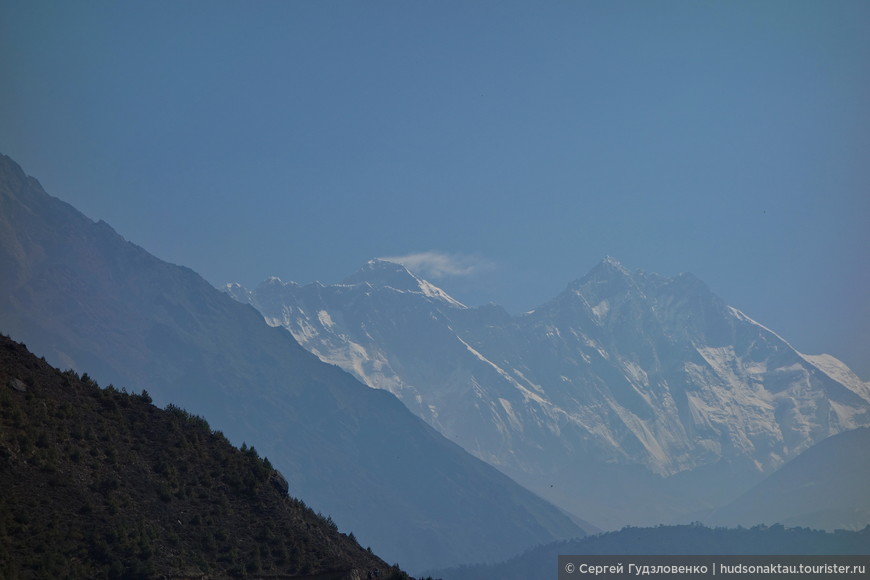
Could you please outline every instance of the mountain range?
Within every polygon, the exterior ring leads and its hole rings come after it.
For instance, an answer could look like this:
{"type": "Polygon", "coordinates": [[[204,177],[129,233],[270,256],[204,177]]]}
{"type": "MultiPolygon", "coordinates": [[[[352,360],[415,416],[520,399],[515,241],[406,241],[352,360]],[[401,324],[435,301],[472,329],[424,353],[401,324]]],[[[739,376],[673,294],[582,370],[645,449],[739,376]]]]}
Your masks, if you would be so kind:
{"type": "MultiPolygon", "coordinates": [[[[491,565],[466,566],[447,570],[434,570],[433,576],[459,580],[545,580],[554,576],[554,565],[560,555],[659,555],[663,556],[684,555],[710,556],[715,555],[785,555],[818,556],[849,555],[863,556],[849,561],[859,565],[870,566],[870,525],[859,531],[844,531],[828,532],[806,528],[791,528],[779,525],[732,529],[707,527],[698,523],[642,528],[627,527],[619,530],[536,547],[505,562],[491,565]]],[[[675,574],[650,574],[650,578],[669,578],[675,574]]],[[[707,576],[699,574],[689,577],[702,578],[707,576]]]]}
{"type": "Polygon", "coordinates": [[[554,298],[532,311],[513,317],[495,304],[471,309],[398,263],[374,259],[339,284],[299,284],[270,278],[253,290],[229,283],[224,290],[239,301],[255,306],[271,326],[284,328],[321,360],[340,366],[371,387],[395,394],[407,407],[453,441],[557,505],[605,529],[690,520],[732,500],[792,458],[832,435],[870,424],[870,388],[835,357],[803,355],[774,332],[724,302],[691,273],[669,277],[628,269],[610,256],[554,298]]]}
{"type": "Polygon", "coordinates": [[[343,370],[323,362],[300,346],[289,332],[268,326],[256,310],[231,299],[188,268],[166,263],[124,239],[105,222],[93,222],[71,206],[51,196],[8,157],[0,155],[0,329],[58,367],[89,373],[102,384],[138,392],[146,388],[157,405],[176,404],[204,417],[234,443],[254,445],[286,478],[291,493],[319,512],[332,517],[344,533],[353,532],[361,544],[410,571],[471,562],[501,560],[532,545],[585,534],[567,515],[450,441],[413,414],[391,393],[366,387],[343,370]]]}
{"type": "Polygon", "coordinates": [[[235,283],[218,290],[190,269],[162,261],[49,194],[8,157],[0,156],[0,328],[55,366],[90,373],[102,383],[148,393],[158,406],[174,403],[204,417],[234,443],[255,445],[285,477],[291,494],[327,516],[381,556],[413,572],[503,560],[534,546],[582,536],[588,531],[703,519],[752,523],[759,505],[770,504],[763,518],[791,519],[788,524],[859,528],[866,514],[864,429],[870,422],[870,387],[833,356],[801,354],[778,335],[724,302],[690,273],[669,277],[629,269],[608,257],[555,298],[530,312],[513,316],[494,304],[469,308],[438,287],[389,260],[372,260],[339,284],[297,284],[272,278],[251,291],[235,283]]]}

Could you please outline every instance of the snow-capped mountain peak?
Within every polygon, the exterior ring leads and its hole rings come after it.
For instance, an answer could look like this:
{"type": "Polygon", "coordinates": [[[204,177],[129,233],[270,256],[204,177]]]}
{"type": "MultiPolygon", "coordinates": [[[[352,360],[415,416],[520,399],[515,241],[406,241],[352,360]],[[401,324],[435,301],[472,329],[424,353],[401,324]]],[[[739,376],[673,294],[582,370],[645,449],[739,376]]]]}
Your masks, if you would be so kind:
{"type": "Polygon", "coordinates": [[[354,273],[344,279],[342,283],[348,285],[363,283],[368,283],[375,287],[389,286],[398,290],[413,291],[418,287],[418,278],[401,264],[376,258],[370,260],[354,273]]]}
{"type": "Polygon", "coordinates": [[[245,288],[240,284],[236,282],[225,284],[223,288],[219,288],[237,301],[246,304],[253,304],[253,292],[245,288]]]}
{"type": "Polygon", "coordinates": [[[344,280],[342,284],[351,285],[365,283],[377,288],[390,287],[398,291],[420,293],[427,297],[439,300],[458,308],[467,308],[464,304],[456,300],[444,291],[433,284],[417,276],[401,264],[377,258],[369,261],[359,270],[344,280]]]}
{"type": "Polygon", "coordinates": [[[640,289],[632,273],[614,258],[607,256],[585,275],[569,284],[568,291],[575,293],[582,294],[588,299],[602,298],[606,295],[613,295],[630,291],[639,292],[640,289]]]}
{"type": "Polygon", "coordinates": [[[252,302],[272,324],[284,326],[300,343],[323,360],[340,366],[372,387],[390,390],[418,415],[454,441],[562,507],[606,526],[662,522],[661,501],[674,501],[665,510],[671,518],[716,501],[736,485],[748,485],[825,437],[870,423],[870,395],[866,386],[835,358],[802,356],[778,335],[728,305],[691,273],[670,277],[630,270],[609,256],[555,298],[524,315],[512,317],[494,307],[466,308],[400,264],[374,259],[340,285],[285,287],[280,295],[256,291],[252,302]],[[680,484],[696,480],[696,498],[686,498],[680,484]],[[583,480],[591,487],[578,491],[583,480]]]}
{"type": "Polygon", "coordinates": [[[613,270],[621,272],[627,275],[630,275],[630,273],[620,261],[614,257],[606,254],[598,264],[597,268],[604,268],[613,270]]]}

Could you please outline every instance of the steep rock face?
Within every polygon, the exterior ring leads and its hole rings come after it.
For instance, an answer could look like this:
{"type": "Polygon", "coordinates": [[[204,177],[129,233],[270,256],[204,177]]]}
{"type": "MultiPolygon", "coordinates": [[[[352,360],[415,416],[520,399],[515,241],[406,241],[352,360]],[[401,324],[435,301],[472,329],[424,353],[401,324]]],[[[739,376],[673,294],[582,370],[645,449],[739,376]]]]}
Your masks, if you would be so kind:
{"type": "Polygon", "coordinates": [[[165,263],[125,240],[104,223],[94,223],[68,205],[48,195],[9,158],[0,155],[0,329],[59,367],[86,370],[103,384],[111,383],[137,392],[146,388],[158,404],[174,403],[205,417],[237,444],[256,445],[287,478],[291,493],[334,520],[391,562],[400,562],[411,571],[444,564],[501,559],[540,542],[584,533],[561,512],[452,443],[411,413],[390,393],[368,389],[341,369],[325,364],[304,349],[284,330],[267,326],[257,311],[218,291],[190,269],[165,263]]]}
{"type": "Polygon", "coordinates": [[[866,386],[835,358],[802,356],[780,337],[716,297],[690,273],[669,278],[641,272],[632,273],[610,257],[594,269],[540,308],[515,318],[496,306],[467,308],[398,265],[375,259],[340,285],[300,285],[272,279],[251,292],[233,286],[229,292],[257,307],[271,325],[287,328],[300,343],[323,360],[342,366],[368,385],[394,392],[410,409],[453,440],[547,498],[603,527],[656,523],[689,516],[736,495],[792,457],[830,435],[870,423],[870,397],[866,386]]]}

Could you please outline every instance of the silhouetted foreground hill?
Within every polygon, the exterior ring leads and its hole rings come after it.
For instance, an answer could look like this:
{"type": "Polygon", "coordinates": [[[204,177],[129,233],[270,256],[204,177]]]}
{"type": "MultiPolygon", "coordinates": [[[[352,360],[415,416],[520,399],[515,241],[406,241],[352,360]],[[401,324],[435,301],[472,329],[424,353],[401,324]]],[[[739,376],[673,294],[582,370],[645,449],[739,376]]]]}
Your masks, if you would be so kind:
{"type": "Polygon", "coordinates": [[[433,574],[448,580],[549,580],[554,578],[558,555],[803,555],[870,555],[870,526],[860,531],[838,531],[833,533],[805,528],[786,528],[780,525],[730,529],[706,527],[698,524],[642,528],[628,527],[618,531],[540,546],[500,564],[462,567],[439,571],[433,574]]]}
{"type": "Polygon", "coordinates": [[[253,447],[234,448],[221,433],[212,431],[206,421],[175,406],[163,411],[151,404],[148,394],[131,395],[111,387],[101,389],[86,375],[58,371],[29,353],[24,346],[0,336],[0,577],[233,577],[240,576],[265,577],[364,578],[378,569],[380,578],[409,578],[387,564],[298,500],[286,496],[286,482],[253,447]]]}

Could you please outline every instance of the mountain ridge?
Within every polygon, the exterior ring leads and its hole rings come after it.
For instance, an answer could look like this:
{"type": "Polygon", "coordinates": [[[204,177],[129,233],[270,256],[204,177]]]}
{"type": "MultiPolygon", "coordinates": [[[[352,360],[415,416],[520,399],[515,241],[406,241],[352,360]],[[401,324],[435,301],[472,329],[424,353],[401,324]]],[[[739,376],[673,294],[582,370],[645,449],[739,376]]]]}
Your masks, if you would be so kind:
{"type": "Polygon", "coordinates": [[[870,389],[835,358],[802,355],[778,335],[714,295],[703,281],[686,272],[670,278],[627,268],[609,256],[551,300],[526,313],[512,317],[496,306],[459,309],[408,290],[399,294],[369,284],[287,285],[258,294],[260,287],[239,298],[257,307],[270,325],[284,327],[322,360],[341,366],[372,387],[390,390],[418,415],[447,436],[543,496],[602,527],[661,523],[660,517],[679,518],[735,496],[820,439],[870,422],[870,389]],[[612,497],[606,488],[636,490],[644,487],[660,491],[610,513],[601,505],[626,502],[612,497]],[[579,466],[585,462],[610,475],[610,486],[595,481],[579,466]],[[663,513],[638,504],[646,500],[672,505],[663,513]],[[688,490],[695,504],[693,510],[676,507],[688,490]],[[640,519],[620,519],[630,512],[644,512],[640,519]],[[588,500],[571,499],[587,492],[598,485],[588,500]],[[711,494],[697,492],[709,481],[711,494]],[[645,483],[628,485],[632,477],[645,483]]]}
{"type": "Polygon", "coordinates": [[[649,555],[673,556],[678,555],[779,555],[849,555],[866,556],[870,551],[870,526],[857,531],[828,532],[806,528],[788,527],[778,524],[769,526],[759,525],[748,528],[712,528],[695,522],[691,524],[660,526],[645,528],[627,527],[620,530],[598,534],[577,540],[570,540],[536,547],[507,561],[489,565],[468,566],[444,570],[432,570],[431,574],[454,580],[524,580],[549,578],[559,555],[622,555],[626,556],[649,555]]]}
{"type": "Polygon", "coordinates": [[[870,496],[865,488],[870,475],[870,428],[863,427],[837,434],[818,443],[783,465],[769,477],[733,501],[704,517],[705,521],[721,525],[782,524],[788,526],[800,526],[824,529],[863,529],[870,520],[870,496]]]}

